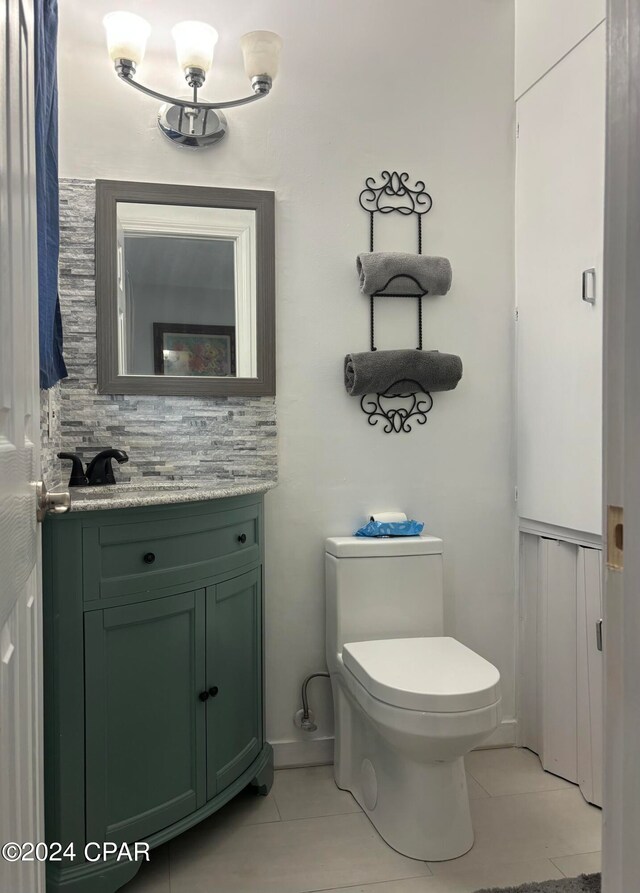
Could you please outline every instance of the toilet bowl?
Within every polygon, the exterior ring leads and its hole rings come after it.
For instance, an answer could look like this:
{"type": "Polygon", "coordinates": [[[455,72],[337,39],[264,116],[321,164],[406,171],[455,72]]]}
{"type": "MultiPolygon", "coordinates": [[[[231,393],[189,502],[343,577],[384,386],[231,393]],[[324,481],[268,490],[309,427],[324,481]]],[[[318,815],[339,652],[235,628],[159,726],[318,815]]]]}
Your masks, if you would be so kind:
{"type": "Polygon", "coordinates": [[[334,775],[338,787],[350,791],[381,835],[396,851],[413,858],[431,861],[453,859],[468,851],[474,843],[463,756],[490,736],[500,723],[500,677],[497,668],[456,640],[442,635],[442,541],[433,537],[373,541],[346,537],[327,540],[327,657],[334,695],[335,737],[334,775]]]}

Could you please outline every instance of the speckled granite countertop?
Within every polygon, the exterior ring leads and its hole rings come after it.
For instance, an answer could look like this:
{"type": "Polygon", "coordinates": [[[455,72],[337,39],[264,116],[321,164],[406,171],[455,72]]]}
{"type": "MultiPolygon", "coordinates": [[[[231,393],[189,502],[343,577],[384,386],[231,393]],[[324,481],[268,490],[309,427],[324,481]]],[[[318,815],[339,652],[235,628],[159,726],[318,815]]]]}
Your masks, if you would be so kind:
{"type": "Polygon", "coordinates": [[[70,487],[71,499],[71,511],[101,510],[183,503],[216,499],[265,492],[276,486],[276,481],[253,479],[194,480],[176,481],[149,480],[105,486],[89,487],[70,487]]]}

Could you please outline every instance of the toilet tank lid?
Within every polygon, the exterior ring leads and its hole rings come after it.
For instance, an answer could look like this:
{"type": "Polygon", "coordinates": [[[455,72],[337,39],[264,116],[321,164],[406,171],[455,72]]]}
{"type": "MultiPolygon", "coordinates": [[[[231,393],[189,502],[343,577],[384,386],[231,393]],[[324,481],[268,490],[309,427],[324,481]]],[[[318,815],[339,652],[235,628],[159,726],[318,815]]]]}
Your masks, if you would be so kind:
{"type": "Polygon", "coordinates": [[[331,537],[326,539],[326,553],[342,558],[359,557],[385,557],[439,554],[443,553],[443,540],[433,536],[421,535],[410,537],[391,537],[387,538],[373,537],[331,537]]]}

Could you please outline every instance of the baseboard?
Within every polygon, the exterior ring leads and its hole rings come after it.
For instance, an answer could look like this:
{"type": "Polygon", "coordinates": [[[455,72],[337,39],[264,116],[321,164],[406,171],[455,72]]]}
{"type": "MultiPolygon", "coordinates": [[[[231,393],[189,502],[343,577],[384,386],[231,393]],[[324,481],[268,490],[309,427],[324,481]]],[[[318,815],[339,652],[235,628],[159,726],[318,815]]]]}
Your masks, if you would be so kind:
{"type": "MultiPolygon", "coordinates": [[[[274,768],[279,769],[332,764],[334,760],[334,737],[312,738],[308,741],[293,740],[275,741],[270,742],[274,752],[274,768]]],[[[512,746],[516,745],[517,725],[517,719],[505,719],[489,739],[483,743],[481,749],[512,746]]]]}
{"type": "Polygon", "coordinates": [[[590,548],[603,549],[603,535],[570,529],[520,517],[519,524],[520,533],[524,533],[546,538],[559,540],[590,548]]]}
{"type": "Polygon", "coordinates": [[[503,720],[491,737],[482,744],[478,749],[486,749],[500,747],[516,746],[517,740],[517,721],[514,717],[503,720]]]}
{"type": "Polygon", "coordinates": [[[332,764],[334,760],[334,738],[332,737],[314,738],[307,741],[294,740],[276,741],[271,742],[274,753],[274,768],[279,769],[332,764]]]}

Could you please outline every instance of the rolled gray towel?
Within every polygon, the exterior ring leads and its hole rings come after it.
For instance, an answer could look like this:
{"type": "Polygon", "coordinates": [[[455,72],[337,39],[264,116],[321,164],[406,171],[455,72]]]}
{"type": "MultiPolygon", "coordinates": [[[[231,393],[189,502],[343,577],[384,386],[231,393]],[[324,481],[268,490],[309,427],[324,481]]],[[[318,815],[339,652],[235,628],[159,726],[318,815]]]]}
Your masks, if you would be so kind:
{"type": "Polygon", "coordinates": [[[387,296],[402,295],[445,295],[450,289],[452,278],[451,264],[447,258],[439,257],[432,257],[401,252],[373,252],[359,254],[356,263],[359,276],[361,290],[364,294],[371,295],[382,293],[387,296]]]}
{"type": "Polygon", "coordinates": [[[361,396],[371,393],[384,394],[393,384],[400,383],[394,390],[396,394],[407,393],[444,391],[454,389],[462,376],[462,362],[459,356],[433,351],[423,351],[412,349],[392,350],[354,353],[346,355],[344,371],[346,391],[352,396],[361,396]]]}

